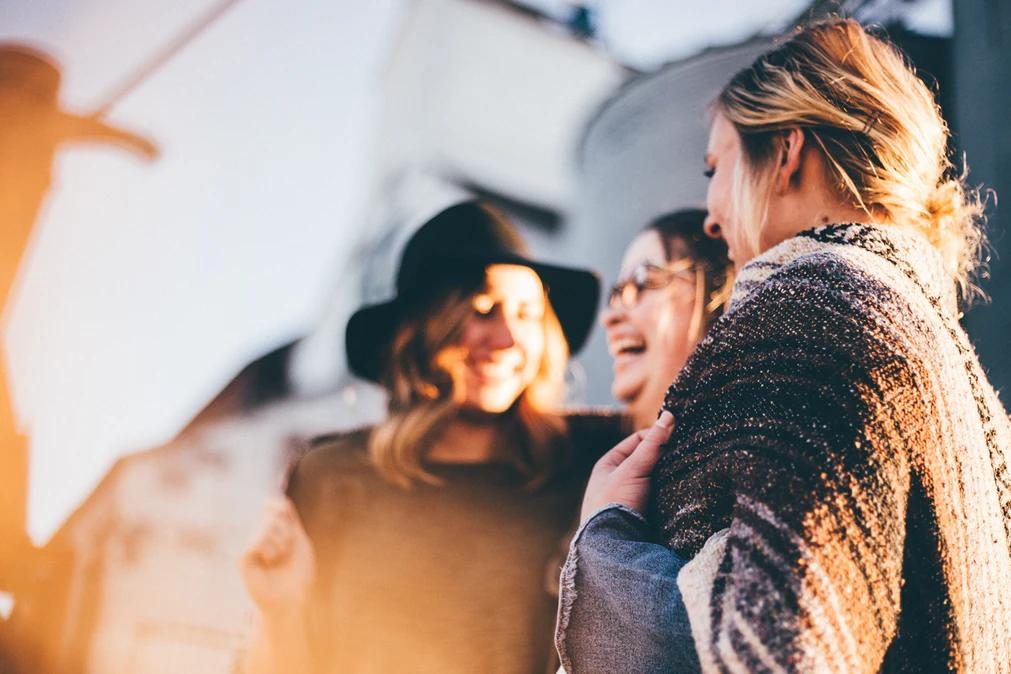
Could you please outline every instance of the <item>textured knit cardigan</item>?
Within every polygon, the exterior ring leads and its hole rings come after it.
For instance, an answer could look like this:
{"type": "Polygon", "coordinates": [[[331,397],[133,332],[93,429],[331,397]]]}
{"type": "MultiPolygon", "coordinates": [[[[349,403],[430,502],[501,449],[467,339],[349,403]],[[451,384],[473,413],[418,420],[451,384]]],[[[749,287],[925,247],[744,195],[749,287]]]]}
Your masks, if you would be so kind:
{"type": "Polygon", "coordinates": [[[832,225],[800,233],[742,267],[728,311],[697,350],[668,393],[665,403],[678,422],[655,474],[652,515],[670,549],[691,561],[678,576],[703,672],[1011,672],[1011,487],[1008,470],[1011,424],[958,322],[954,290],[935,249],[917,233],[862,225],[832,225]]]}

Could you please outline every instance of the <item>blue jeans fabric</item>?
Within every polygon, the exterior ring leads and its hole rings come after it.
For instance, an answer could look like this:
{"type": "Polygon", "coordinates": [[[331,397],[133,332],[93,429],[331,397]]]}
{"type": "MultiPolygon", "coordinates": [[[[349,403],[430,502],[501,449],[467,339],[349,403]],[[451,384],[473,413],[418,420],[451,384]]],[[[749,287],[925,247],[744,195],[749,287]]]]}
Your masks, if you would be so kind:
{"type": "Polygon", "coordinates": [[[688,617],[677,583],[677,575],[686,562],[664,546],[651,541],[647,521],[638,513],[621,505],[610,505],[588,519],[574,537],[562,571],[555,641],[563,667],[568,674],[671,672],[693,674],[701,671],[692,637],[688,617]]]}

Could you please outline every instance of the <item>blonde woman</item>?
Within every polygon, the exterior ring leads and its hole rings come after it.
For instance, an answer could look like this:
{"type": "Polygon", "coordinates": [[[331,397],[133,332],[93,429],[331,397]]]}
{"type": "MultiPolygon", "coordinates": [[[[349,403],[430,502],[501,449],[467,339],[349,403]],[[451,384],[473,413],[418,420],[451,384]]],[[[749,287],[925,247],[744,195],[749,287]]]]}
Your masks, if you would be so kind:
{"type": "Polygon", "coordinates": [[[373,428],[320,440],[299,462],[291,478],[286,499],[269,504],[264,524],[242,561],[243,578],[259,612],[259,630],[246,669],[259,672],[537,672],[549,667],[555,599],[547,590],[558,543],[574,519],[590,466],[618,437],[618,418],[558,414],[566,357],[584,343],[595,316],[599,285],[593,273],[538,263],[527,258],[515,229],[498,211],[475,201],[442,210],[415,233],[403,253],[394,300],[356,311],[347,325],[347,361],[357,375],[382,383],[389,393],[389,419],[373,428]]]}
{"type": "Polygon", "coordinates": [[[584,503],[584,525],[566,564],[558,645],[567,671],[614,671],[626,653],[643,665],[634,671],[766,672],[1010,672],[1011,660],[1011,475],[1008,471],[1011,425],[958,322],[958,300],[967,300],[981,243],[980,206],[946,159],[948,133],[933,98],[893,46],[849,20],[835,20],[805,28],[730,80],[716,101],[705,161],[710,180],[708,228],[725,239],[739,270],[728,311],[694,353],[667,395],[661,424],[616,446],[596,467],[584,503]]]}

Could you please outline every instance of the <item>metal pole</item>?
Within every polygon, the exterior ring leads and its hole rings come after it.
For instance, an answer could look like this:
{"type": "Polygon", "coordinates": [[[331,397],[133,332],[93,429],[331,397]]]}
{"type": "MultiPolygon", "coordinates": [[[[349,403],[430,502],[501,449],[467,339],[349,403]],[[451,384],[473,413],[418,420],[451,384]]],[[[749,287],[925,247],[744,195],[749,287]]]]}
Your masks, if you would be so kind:
{"type": "Polygon", "coordinates": [[[103,117],[118,103],[187,46],[229,10],[242,0],[223,0],[188,26],[183,31],[125,78],[105,96],[92,114],[96,118],[103,117]]]}

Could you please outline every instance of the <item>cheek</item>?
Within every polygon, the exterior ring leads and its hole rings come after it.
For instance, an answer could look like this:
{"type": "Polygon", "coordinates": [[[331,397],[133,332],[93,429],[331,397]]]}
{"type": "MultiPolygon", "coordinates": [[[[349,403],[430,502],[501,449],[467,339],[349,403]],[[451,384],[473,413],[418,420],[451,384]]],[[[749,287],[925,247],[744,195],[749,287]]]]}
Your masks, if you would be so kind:
{"type": "Polygon", "coordinates": [[[723,171],[717,170],[708,183],[706,206],[709,211],[715,214],[722,219],[726,217],[729,194],[729,185],[726,179],[727,173],[725,169],[723,171]]]}
{"type": "Polygon", "coordinates": [[[468,350],[480,342],[480,333],[481,327],[477,320],[472,317],[468,317],[464,322],[460,329],[459,335],[456,341],[457,346],[462,348],[468,350]]]}
{"type": "Polygon", "coordinates": [[[691,302],[684,300],[676,300],[668,303],[658,314],[654,328],[654,334],[655,342],[658,348],[651,349],[658,373],[668,376],[681,367],[685,358],[689,340],[688,331],[691,325],[692,315],[692,309],[691,302]]]}
{"type": "Polygon", "coordinates": [[[543,328],[539,325],[533,325],[522,329],[515,337],[517,344],[523,351],[527,365],[526,369],[535,371],[539,369],[541,361],[544,357],[546,342],[543,328]]]}
{"type": "MultiPolygon", "coordinates": [[[[658,302],[651,298],[644,298],[637,307],[627,312],[627,319],[643,337],[648,345],[657,344],[660,332],[660,323],[665,320],[662,302],[658,302]]],[[[656,291],[649,291],[651,294],[656,291]]]]}
{"type": "Polygon", "coordinates": [[[720,208],[717,190],[718,190],[717,178],[710,178],[707,184],[706,201],[706,208],[710,215],[718,221],[722,217],[722,212],[720,208]]]}

